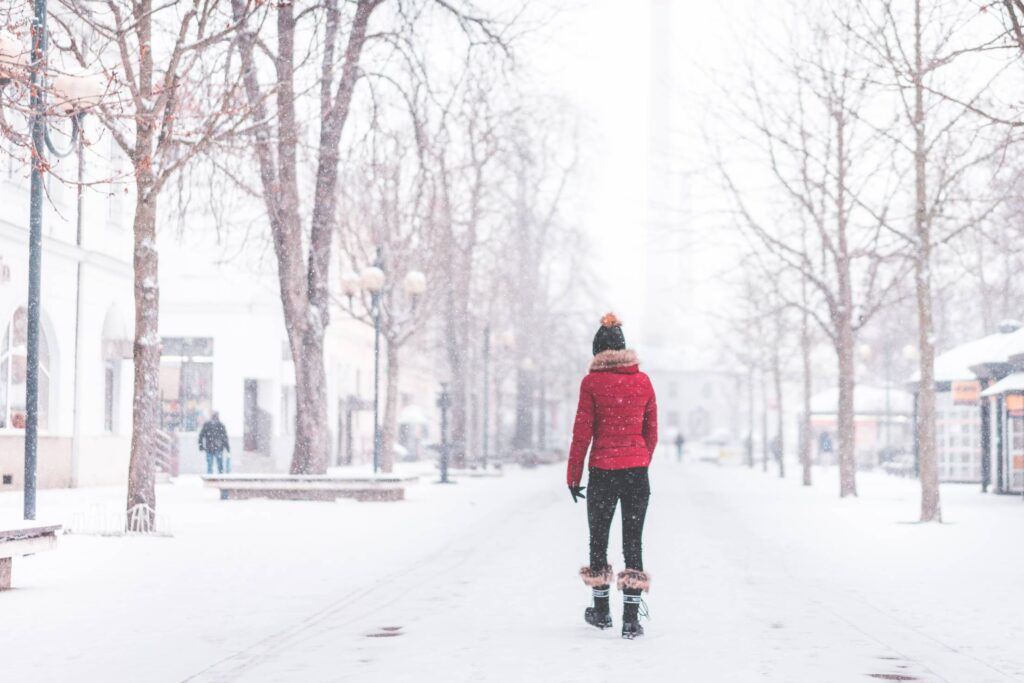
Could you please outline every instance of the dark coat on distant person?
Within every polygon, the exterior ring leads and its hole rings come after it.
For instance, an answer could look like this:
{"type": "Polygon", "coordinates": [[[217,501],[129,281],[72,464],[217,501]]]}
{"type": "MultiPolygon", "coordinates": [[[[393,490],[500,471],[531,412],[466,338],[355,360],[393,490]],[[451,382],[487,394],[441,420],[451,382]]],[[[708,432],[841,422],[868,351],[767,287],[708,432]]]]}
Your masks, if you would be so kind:
{"type": "Polygon", "coordinates": [[[631,349],[601,351],[594,356],[589,372],[581,383],[579,404],[575,421],[567,471],[567,482],[570,487],[580,485],[588,448],[592,445],[590,452],[590,468],[610,470],[648,467],[657,443],[657,410],[655,393],[649,377],[640,371],[637,355],[631,349]]]}
{"type": "Polygon", "coordinates": [[[199,449],[204,452],[211,453],[218,453],[226,451],[230,452],[230,447],[228,435],[224,425],[218,418],[213,418],[204,424],[199,434],[199,449]]]}

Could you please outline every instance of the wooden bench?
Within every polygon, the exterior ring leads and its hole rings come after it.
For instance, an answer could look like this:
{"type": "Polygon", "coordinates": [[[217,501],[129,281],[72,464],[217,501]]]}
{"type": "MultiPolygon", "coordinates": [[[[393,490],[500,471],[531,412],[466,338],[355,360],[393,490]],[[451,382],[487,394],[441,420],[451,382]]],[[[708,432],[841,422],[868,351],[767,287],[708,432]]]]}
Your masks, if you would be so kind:
{"type": "Polygon", "coordinates": [[[12,567],[14,557],[29,555],[54,549],[57,542],[57,533],[63,527],[59,525],[37,526],[26,524],[7,529],[0,527],[0,590],[6,590],[11,588],[12,567]]]}
{"type": "Polygon", "coordinates": [[[390,502],[404,500],[405,486],[419,481],[416,477],[381,476],[369,477],[353,477],[322,475],[262,475],[210,475],[202,477],[205,486],[220,489],[221,500],[238,499],[265,498],[281,500],[333,501],[339,498],[352,498],[360,502],[390,502]]]}

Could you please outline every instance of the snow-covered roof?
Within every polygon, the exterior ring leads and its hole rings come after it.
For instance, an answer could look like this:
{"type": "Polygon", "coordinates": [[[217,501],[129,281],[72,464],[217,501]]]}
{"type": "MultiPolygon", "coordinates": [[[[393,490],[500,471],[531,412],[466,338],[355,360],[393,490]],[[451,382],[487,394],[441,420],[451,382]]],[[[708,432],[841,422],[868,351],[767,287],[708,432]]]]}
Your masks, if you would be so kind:
{"type": "Polygon", "coordinates": [[[999,395],[1014,392],[1024,392],[1024,372],[1017,372],[1006,377],[982,392],[982,396],[986,397],[999,395]]]}
{"type": "MultiPolygon", "coordinates": [[[[1005,326],[1004,330],[957,346],[937,356],[935,360],[935,381],[940,383],[976,379],[976,375],[970,368],[987,363],[1006,362],[1010,356],[1024,352],[1024,328],[1012,330],[1005,326]]],[[[915,373],[911,382],[919,382],[919,373],[915,373]]]]}
{"type": "MultiPolygon", "coordinates": [[[[858,414],[882,414],[886,412],[886,398],[887,390],[883,387],[856,385],[854,391],[854,412],[858,414]]],[[[831,388],[811,396],[811,411],[815,414],[836,414],[838,405],[838,388],[831,388]]],[[[889,411],[895,414],[913,414],[913,395],[907,391],[891,386],[888,391],[889,411]]]]}

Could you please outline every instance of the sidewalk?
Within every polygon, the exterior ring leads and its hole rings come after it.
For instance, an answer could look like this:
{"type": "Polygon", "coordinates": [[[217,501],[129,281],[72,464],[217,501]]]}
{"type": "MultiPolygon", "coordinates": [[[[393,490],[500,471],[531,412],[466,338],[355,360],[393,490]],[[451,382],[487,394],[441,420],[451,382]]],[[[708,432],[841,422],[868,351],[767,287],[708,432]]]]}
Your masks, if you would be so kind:
{"type": "MultiPolygon", "coordinates": [[[[838,500],[835,472],[821,473],[813,489],[757,471],[660,460],[654,465],[645,562],[653,577],[647,638],[632,643],[582,624],[588,596],[575,574],[586,557],[586,511],[566,494],[560,468],[509,471],[499,480],[467,480],[449,488],[420,483],[400,505],[219,500],[191,479],[160,488],[161,510],[171,521],[173,538],[62,537],[59,551],[23,560],[15,578],[18,589],[0,597],[0,621],[6,673],[14,680],[192,681],[563,681],[680,680],[708,682],[912,680],[959,683],[1024,681],[1024,626],[1018,612],[1024,601],[1024,542],[1024,506],[1019,499],[981,495],[973,486],[944,486],[945,525],[916,525],[917,482],[874,475],[860,476],[860,499],[838,500]]],[[[72,509],[75,501],[100,495],[95,491],[43,492],[39,509],[72,509]]],[[[9,512],[15,497],[0,497],[0,513],[9,512]]],[[[107,490],[103,497],[118,501],[119,492],[107,490]]],[[[609,557],[621,568],[617,547],[609,557]]]]}

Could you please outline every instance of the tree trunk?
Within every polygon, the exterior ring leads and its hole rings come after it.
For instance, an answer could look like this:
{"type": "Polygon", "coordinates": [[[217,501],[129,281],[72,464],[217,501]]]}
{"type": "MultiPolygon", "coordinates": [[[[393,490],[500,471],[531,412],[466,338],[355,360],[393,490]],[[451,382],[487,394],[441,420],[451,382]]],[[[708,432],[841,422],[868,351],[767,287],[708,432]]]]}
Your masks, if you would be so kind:
{"type": "Polygon", "coordinates": [[[811,439],[812,435],[811,422],[811,398],[812,390],[810,330],[808,314],[805,309],[802,315],[800,340],[802,363],[802,391],[803,407],[799,430],[799,457],[802,469],[802,485],[807,486],[812,486],[811,451],[811,439]]]}
{"type": "Polygon", "coordinates": [[[776,342],[773,347],[772,358],[772,375],[775,401],[777,406],[776,419],[776,438],[775,448],[778,461],[779,477],[784,479],[785,475],[784,453],[785,449],[784,428],[784,414],[782,383],[782,373],[779,346],[781,342],[781,328],[777,332],[776,342]]]}
{"type": "Polygon", "coordinates": [[[159,379],[161,348],[158,320],[159,309],[158,258],[156,247],[156,198],[149,191],[153,181],[151,174],[142,172],[137,175],[137,198],[134,222],[134,287],[135,311],[133,422],[128,484],[126,529],[130,531],[149,532],[155,528],[155,435],[160,420],[159,379]]]}
{"type": "Polygon", "coordinates": [[[535,391],[533,370],[517,368],[516,395],[516,416],[512,444],[513,449],[518,451],[531,449],[534,445],[534,420],[535,404],[534,395],[535,391]]]}
{"type": "Polygon", "coordinates": [[[547,397],[546,390],[547,382],[545,377],[541,376],[539,379],[539,394],[537,404],[537,448],[542,453],[547,449],[547,397]]]}
{"type": "Polygon", "coordinates": [[[754,436],[756,423],[755,400],[756,385],[754,365],[750,364],[748,368],[747,378],[748,392],[748,429],[745,447],[747,464],[749,468],[753,469],[755,465],[753,451],[754,445],[754,436]]]}
{"type": "MultiPolygon", "coordinates": [[[[340,79],[335,79],[334,39],[340,22],[336,2],[328,3],[325,45],[320,73],[320,130],[315,155],[317,163],[309,238],[304,238],[299,205],[298,171],[300,127],[296,111],[295,3],[283,2],[276,5],[276,30],[278,49],[274,59],[273,97],[268,97],[259,83],[260,68],[256,61],[256,31],[241,30],[237,41],[243,70],[245,94],[255,122],[252,141],[259,168],[262,193],[273,238],[284,317],[296,374],[296,435],[290,472],[295,473],[324,473],[328,464],[329,430],[327,419],[324,337],[329,319],[328,285],[331,248],[335,217],[338,150],[360,72],[358,67],[371,13],[381,3],[358,0],[343,59],[340,79]],[[308,258],[304,259],[303,245],[308,244],[308,258]]],[[[235,0],[231,4],[236,21],[244,16],[245,3],[235,0]]]]}
{"type": "Polygon", "coordinates": [[[769,410],[769,394],[767,373],[762,369],[760,376],[761,404],[762,411],[761,416],[762,448],[762,471],[767,473],[770,447],[769,424],[768,414],[769,410]]]}
{"type": "Polygon", "coordinates": [[[301,352],[294,357],[295,372],[296,426],[292,460],[290,470],[291,474],[322,474],[326,472],[329,459],[329,437],[323,341],[325,336],[319,325],[310,325],[305,330],[293,332],[300,338],[295,341],[301,346],[301,352]]]}
{"type": "Polygon", "coordinates": [[[395,446],[397,430],[397,412],[399,385],[399,347],[387,339],[386,344],[386,392],[384,412],[381,428],[381,471],[388,473],[393,472],[395,460],[395,446]]]}
{"type": "Polygon", "coordinates": [[[467,264],[459,256],[460,252],[457,245],[453,245],[454,258],[464,262],[453,264],[453,271],[446,302],[446,351],[450,374],[449,394],[452,400],[450,415],[451,443],[451,454],[453,467],[462,468],[466,466],[468,419],[467,403],[469,382],[468,373],[468,360],[470,356],[469,274],[467,264]]]}
{"type": "Polygon", "coordinates": [[[832,310],[832,317],[836,325],[836,346],[838,369],[837,441],[840,476],[840,497],[856,496],[855,387],[853,296],[850,250],[847,237],[848,219],[846,178],[849,161],[847,154],[845,101],[836,114],[836,215],[837,225],[835,262],[837,283],[838,310],[832,310]]]}
{"type": "Polygon", "coordinates": [[[468,415],[468,390],[466,378],[463,374],[458,376],[453,376],[450,388],[450,394],[452,401],[450,416],[451,422],[451,448],[452,466],[456,468],[466,468],[467,438],[469,422],[468,415]]]}
{"type": "MultiPolygon", "coordinates": [[[[160,356],[158,254],[156,244],[156,178],[153,171],[154,135],[155,122],[149,112],[136,112],[134,153],[132,159],[136,180],[136,205],[133,225],[134,241],[133,266],[134,270],[135,335],[133,352],[134,370],[132,439],[129,467],[126,526],[127,531],[149,532],[154,530],[156,518],[155,474],[156,448],[155,437],[160,418],[159,389],[160,356]]],[[[151,52],[140,49],[138,82],[141,96],[149,99],[153,95],[154,66],[151,52]]],[[[135,9],[140,11],[137,33],[140,44],[144,46],[151,40],[152,18],[149,3],[144,3],[135,9]]]]}
{"type": "MultiPolygon", "coordinates": [[[[919,366],[920,380],[918,397],[917,432],[919,455],[921,490],[921,522],[942,521],[937,461],[935,424],[936,416],[936,397],[934,373],[934,361],[935,351],[932,339],[932,322],[930,281],[927,263],[919,262],[915,268],[915,274],[919,329],[918,339],[920,358],[919,366]]],[[[924,249],[925,255],[930,250],[924,249]]]]}
{"type": "Polygon", "coordinates": [[[840,497],[856,496],[855,409],[854,400],[855,388],[854,337],[852,327],[848,319],[840,320],[837,349],[838,371],[839,384],[838,389],[837,422],[837,445],[840,475],[840,497]]]}
{"type": "Polygon", "coordinates": [[[915,133],[915,223],[918,253],[915,262],[915,287],[919,329],[919,368],[920,376],[917,430],[922,494],[921,501],[921,522],[941,521],[941,508],[938,475],[935,423],[936,398],[934,374],[934,354],[931,273],[931,237],[927,190],[927,146],[926,141],[923,76],[921,4],[920,0],[915,0],[915,71],[914,75],[915,107],[914,129],[915,133]]]}

